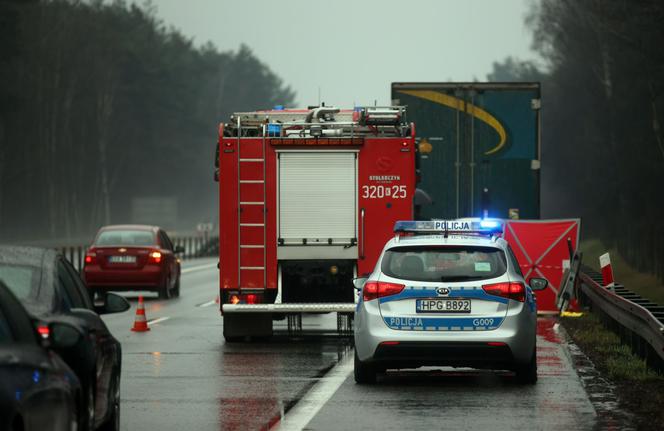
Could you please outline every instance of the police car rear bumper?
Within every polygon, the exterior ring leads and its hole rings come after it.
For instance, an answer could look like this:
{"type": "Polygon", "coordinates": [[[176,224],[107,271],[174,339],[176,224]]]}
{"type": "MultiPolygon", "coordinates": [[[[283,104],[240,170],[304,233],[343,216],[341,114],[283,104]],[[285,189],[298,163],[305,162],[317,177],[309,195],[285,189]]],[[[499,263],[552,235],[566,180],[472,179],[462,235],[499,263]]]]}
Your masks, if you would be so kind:
{"type": "Polygon", "coordinates": [[[505,344],[494,344],[471,342],[400,342],[397,344],[379,345],[376,350],[372,362],[387,368],[412,368],[420,366],[460,366],[478,368],[492,368],[496,369],[512,367],[515,361],[511,349],[505,344]]]}
{"type": "Polygon", "coordinates": [[[355,348],[359,359],[364,362],[390,362],[390,354],[395,354],[394,361],[398,363],[402,358],[411,363],[416,362],[418,358],[422,359],[421,365],[432,364],[431,359],[437,359],[436,365],[443,365],[446,361],[445,354],[450,356],[449,365],[469,366],[501,364],[505,361],[510,361],[514,364],[524,364],[529,361],[535,348],[536,330],[536,315],[526,310],[523,304],[510,307],[500,327],[494,330],[472,331],[430,331],[396,330],[387,326],[375,301],[361,303],[359,311],[355,314],[355,348]],[[433,348],[435,352],[430,355],[420,352],[420,346],[433,348]],[[470,357],[466,358],[460,346],[471,347],[470,357]],[[477,354],[482,354],[486,357],[473,360],[477,354]]]}

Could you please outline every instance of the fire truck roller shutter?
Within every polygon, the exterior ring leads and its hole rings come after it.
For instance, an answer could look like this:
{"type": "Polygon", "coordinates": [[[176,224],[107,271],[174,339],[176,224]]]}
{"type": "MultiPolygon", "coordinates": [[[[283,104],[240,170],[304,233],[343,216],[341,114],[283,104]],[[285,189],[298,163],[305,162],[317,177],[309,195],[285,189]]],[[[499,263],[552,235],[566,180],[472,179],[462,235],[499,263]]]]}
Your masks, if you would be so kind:
{"type": "Polygon", "coordinates": [[[279,231],[280,245],[307,247],[312,253],[315,246],[331,246],[342,250],[345,244],[347,252],[350,244],[356,254],[356,241],[357,169],[356,152],[336,152],[310,151],[308,152],[281,152],[279,158],[279,231]]]}

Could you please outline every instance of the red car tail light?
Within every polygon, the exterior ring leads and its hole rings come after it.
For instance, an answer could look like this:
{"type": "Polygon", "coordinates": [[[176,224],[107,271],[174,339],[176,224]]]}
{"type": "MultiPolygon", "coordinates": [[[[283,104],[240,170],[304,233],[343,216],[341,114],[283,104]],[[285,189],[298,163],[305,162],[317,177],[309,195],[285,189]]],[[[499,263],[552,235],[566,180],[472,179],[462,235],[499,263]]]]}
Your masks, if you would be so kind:
{"type": "Polygon", "coordinates": [[[85,256],[84,261],[84,262],[86,265],[93,264],[96,262],[96,253],[92,251],[88,251],[85,256]]]}
{"type": "Polygon", "coordinates": [[[50,335],[50,328],[46,325],[40,325],[37,327],[37,331],[43,339],[48,339],[50,335]]]}
{"type": "Polygon", "coordinates": [[[525,288],[524,284],[517,282],[501,282],[503,283],[498,283],[486,285],[482,286],[483,290],[488,294],[502,297],[515,300],[521,302],[525,302],[525,288]]]}
{"type": "Polygon", "coordinates": [[[149,257],[150,263],[160,263],[162,259],[162,254],[158,251],[152,251],[151,253],[150,251],[149,257]]]}
{"type": "Polygon", "coordinates": [[[393,283],[372,281],[367,281],[362,289],[363,293],[363,298],[366,302],[377,298],[394,295],[398,294],[403,291],[405,285],[393,283]]]}

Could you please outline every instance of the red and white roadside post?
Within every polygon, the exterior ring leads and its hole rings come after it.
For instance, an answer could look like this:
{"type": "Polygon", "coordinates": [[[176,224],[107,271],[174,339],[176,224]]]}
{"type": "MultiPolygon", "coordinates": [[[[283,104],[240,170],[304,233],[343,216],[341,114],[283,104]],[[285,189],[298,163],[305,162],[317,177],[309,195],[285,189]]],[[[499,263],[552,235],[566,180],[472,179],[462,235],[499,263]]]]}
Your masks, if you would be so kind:
{"type": "Polygon", "coordinates": [[[608,252],[599,257],[600,264],[603,281],[603,285],[606,287],[614,287],[614,277],[609,254],[608,252]]]}

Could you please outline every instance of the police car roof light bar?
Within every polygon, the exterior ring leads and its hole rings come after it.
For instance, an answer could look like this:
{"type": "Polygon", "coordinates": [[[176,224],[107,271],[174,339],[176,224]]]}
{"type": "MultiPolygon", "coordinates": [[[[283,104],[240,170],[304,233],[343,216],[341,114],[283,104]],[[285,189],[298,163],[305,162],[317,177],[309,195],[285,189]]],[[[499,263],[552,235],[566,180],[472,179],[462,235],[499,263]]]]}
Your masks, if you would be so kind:
{"type": "Polygon", "coordinates": [[[449,233],[457,233],[476,234],[493,236],[502,234],[503,230],[503,222],[497,219],[460,219],[456,220],[442,220],[420,221],[396,221],[393,231],[397,234],[401,233],[424,234],[438,234],[442,233],[447,237],[449,233]]]}

